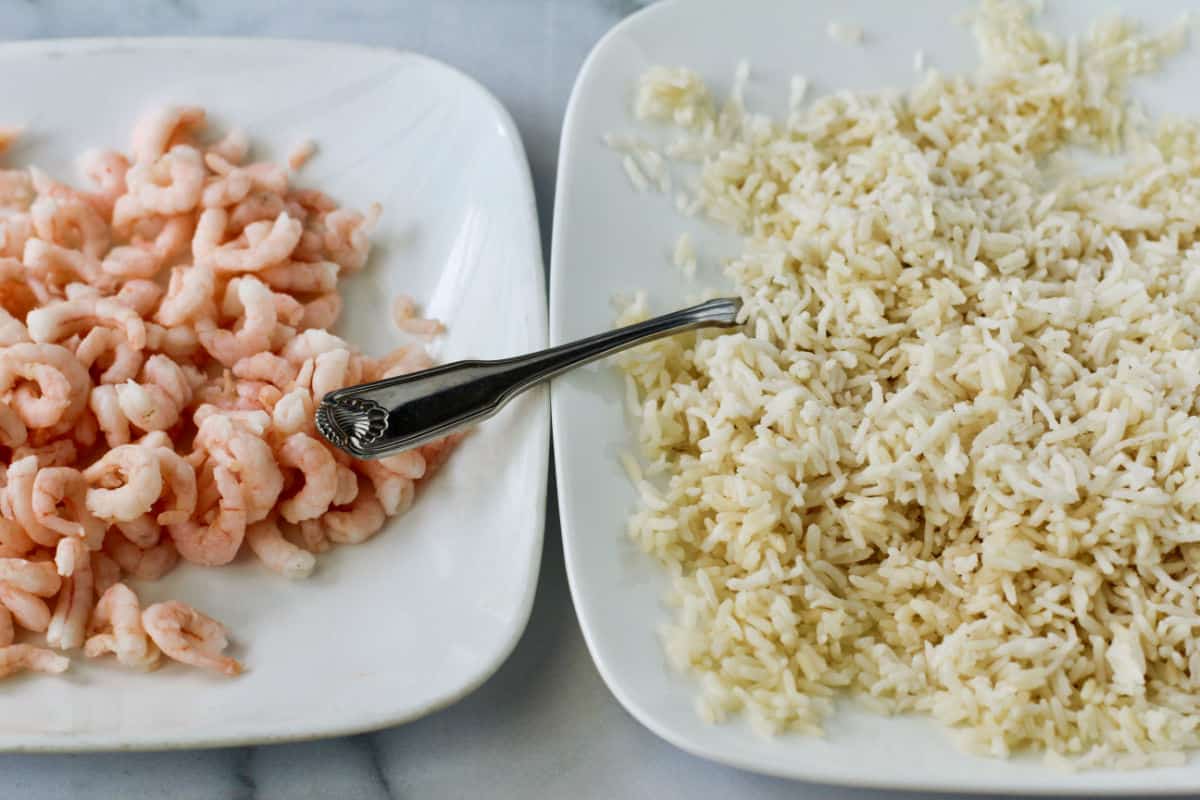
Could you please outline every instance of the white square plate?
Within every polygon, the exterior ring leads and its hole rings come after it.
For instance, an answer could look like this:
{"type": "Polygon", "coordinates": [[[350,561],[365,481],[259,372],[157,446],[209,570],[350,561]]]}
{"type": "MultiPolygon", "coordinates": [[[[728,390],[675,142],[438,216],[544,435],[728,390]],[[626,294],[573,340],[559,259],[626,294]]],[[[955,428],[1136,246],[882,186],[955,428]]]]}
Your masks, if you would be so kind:
{"type": "MultiPolygon", "coordinates": [[[[421,493],[413,509],[362,546],[338,548],[322,557],[312,579],[291,583],[262,569],[249,556],[224,569],[181,568],[161,582],[139,587],[148,602],[175,597],[192,603],[227,624],[247,673],[231,681],[174,665],[143,675],[77,657],[62,677],[29,676],[4,682],[0,750],[74,750],[228,745],[342,734],[403,722],[448,704],[484,681],[507,656],[527,623],[541,554],[548,455],[548,403],[545,391],[531,393],[475,432],[421,493]]],[[[449,328],[434,355],[439,359],[503,357],[546,346],[543,276],[531,184],[520,138],[506,111],[477,83],[440,63],[412,54],[322,43],[234,40],[99,40],[20,43],[0,46],[0,120],[25,125],[29,133],[7,157],[8,165],[33,164],[75,181],[74,159],[88,146],[127,146],[131,124],[141,112],[164,103],[196,103],[208,108],[218,129],[235,122],[250,132],[258,155],[279,158],[307,137],[319,143],[318,155],[300,172],[299,183],[319,187],[352,208],[380,201],[384,209],[369,267],[342,286],[347,300],[340,333],[376,355],[398,342],[388,309],[395,294],[408,291],[449,328]]]]}
{"type": "MultiPolygon", "coordinates": [[[[959,0],[901,3],[872,0],[771,1],[667,0],[627,19],[597,45],[582,69],[569,103],[561,148],[551,272],[551,340],[556,344],[612,326],[614,294],[647,289],[653,310],[664,312],[683,305],[685,295],[705,286],[723,287],[719,264],[740,250],[737,239],[709,224],[679,215],[669,194],[634,192],[617,156],[601,142],[605,132],[633,133],[655,139],[654,129],[636,124],[631,115],[634,81],[646,68],[658,64],[696,68],[722,98],[727,95],[738,60],[747,59],[752,69],[745,102],[750,109],[786,114],[790,76],[807,75],[813,92],[909,86],[915,82],[914,53],[923,48],[927,63],[947,72],[973,69],[978,60],[970,32],[949,22],[969,5],[959,0]],[[701,273],[692,285],[670,263],[676,236],[690,231],[700,258],[701,273]],[[826,34],[830,21],[862,24],[866,34],[862,47],[836,44],[826,34]]],[[[623,407],[623,383],[616,369],[602,367],[564,375],[552,387],[552,414],[565,559],[574,600],[588,646],[607,685],[630,712],[654,732],[683,749],[712,760],[775,775],[836,783],[930,790],[1108,793],[1160,793],[1200,789],[1200,764],[1135,772],[1087,772],[1071,774],[1046,768],[1036,757],[1004,761],[965,756],[934,723],[920,718],[883,718],[847,708],[828,721],[826,738],[786,736],[765,740],[740,721],[709,727],[692,711],[697,684],[669,669],[655,631],[669,613],[661,604],[666,574],[625,537],[626,516],[635,506],[635,494],[619,463],[619,452],[637,450],[623,407]]],[[[1169,62],[1164,73],[1138,81],[1138,94],[1152,113],[1200,114],[1200,99],[1194,91],[1200,63],[1195,47],[1169,62]]],[[[1039,24],[1064,31],[1080,31],[1105,9],[1083,0],[1051,0],[1039,24]]],[[[1139,4],[1129,1],[1124,7],[1156,29],[1176,20],[1190,0],[1139,4]]]]}

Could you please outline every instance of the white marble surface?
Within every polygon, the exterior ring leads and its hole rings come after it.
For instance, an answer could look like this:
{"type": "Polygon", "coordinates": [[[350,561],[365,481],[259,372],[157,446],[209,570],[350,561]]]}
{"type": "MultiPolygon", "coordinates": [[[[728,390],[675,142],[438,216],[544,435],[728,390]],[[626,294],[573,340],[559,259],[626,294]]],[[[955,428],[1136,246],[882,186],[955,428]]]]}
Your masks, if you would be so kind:
{"type": "MultiPolygon", "coordinates": [[[[879,792],[843,790],[758,777],[695,759],[658,740],[624,712],[602,684],[588,656],[572,611],[562,561],[552,485],[541,579],[531,623],[511,660],[483,687],[458,705],[414,723],[368,735],[295,745],[210,751],[72,756],[0,756],[0,796],[36,800],[67,797],[182,800],[224,798],[378,800],[384,798],[727,798],[824,798],[866,800],[897,796],[879,792]]],[[[510,109],[522,133],[533,170],[544,244],[549,237],[557,147],[563,110],[577,70],[592,45],[613,23],[640,5],[634,0],[93,0],[0,0],[0,39],[116,35],[224,35],[295,37],[344,40],[416,50],[451,63],[482,81],[510,109]]]]}

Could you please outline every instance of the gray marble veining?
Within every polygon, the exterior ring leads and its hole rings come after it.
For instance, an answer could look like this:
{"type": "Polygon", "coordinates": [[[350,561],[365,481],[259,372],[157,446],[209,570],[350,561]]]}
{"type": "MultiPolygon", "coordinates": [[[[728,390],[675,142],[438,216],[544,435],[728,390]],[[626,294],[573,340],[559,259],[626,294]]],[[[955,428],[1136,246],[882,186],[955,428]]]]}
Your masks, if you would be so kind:
{"type": "MultiPolygon", "coordinates": [[[[531,623],[512,657],[488,683],[461,703],[417,722],[367,735],[283,746],[161,753],[64,756],[0,756],[0,796],[34,800],[68,797],[193,800],[265,800],[425,798],[823,798],[861,800],[891,796],[878,792],[834,789],[755,776],[692,758],[653,736],[628,716],[606,690],[590,661],[573,613],[564,573],[552,483],[540,583],[531,623]]],[[[587,52],[606,30],[643,3],[632,0],[89,0],[0,0],[0,40],[77,36],[222,35],[315,38],[350,41],[415,50],[446,61],[479,79],[509,108],[520,130],[532,165],[544,246],[548,244],[558,142],[563,112],[574,78],[587,52]]]]}

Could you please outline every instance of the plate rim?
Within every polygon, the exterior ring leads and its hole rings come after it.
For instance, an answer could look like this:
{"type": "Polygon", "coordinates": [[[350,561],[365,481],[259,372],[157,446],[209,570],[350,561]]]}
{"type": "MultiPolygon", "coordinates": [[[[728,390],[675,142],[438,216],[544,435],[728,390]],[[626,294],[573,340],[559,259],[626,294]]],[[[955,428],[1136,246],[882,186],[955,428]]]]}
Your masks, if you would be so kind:
{"type": "MultiPolygon", "coordinates": [[[[686,753],[722,765],[771,777],[842,787],[913,792],[957,793],[974,795],[1019,794],[1030,796],[1111,796],[1115,795],[1176,796],[1200,790],[1200,764],[1188,763],[1196,772],[1190,784],[1154,784],[1155,767],[1140,770],[1146,781],[1140,786],[1119,786],[1099,784],[1051,785],[1039,780],[1014,779],[972,783],[953,779],[899,780],[818,767],[789,768],[766,754],[730,755],[695,739],[690,728],[681,728],[659,719],[653,710],[640,703],[614,673],[587,610],[593,600],[579,589],[576,570],[582,569],[574,549],[575,538],[584,534],[575,531],[565,510],[572,505],[563,476],[573,471],[563,449],[562,419],[566,414],[556,380],[551,386],[551,430],[555,460],[557,501],[565,568],[574,607],[588,652],[606,687],[628,713],[652,733],[686,753]]],[[[579,69],[566,107],[559,145],[550,256],[549,319],[550,345],[556,346],[564,342],[562,327],[566,298],[562,226],[568,201],[567,182],[579,160],[573,151],[577,140],[578,108],[583,102],[581,87],[594,70],[603,53],[617,41],[636,32],[651,19],[683,13],[688,5],[718,5],[720,0],[660,0],[625,17],[608,30],[591,49],[579,69]]],[[[1104,775],[1107,771],[1084,771],[1075,775],[1104,775]]],[[[704,724],[697,716],[695,726],[704,724]]]]}
{"type": "MultiPolygon", "coordinates": [[[[0,753],[29,754],[177,751],[304,742],[366,733],[407,723],[453,705],[478,689],[508,660],[527,628],[537,589],[544,546],[550,453],[549,387],[543,386],[528,392],[534,423],[535,448],[531,460],[535,526],[526,567],[529,577],[511,626],[492,655],[459,687],[443,692],[415,706],[368,717],[302,726],[283,722],[294,729],[275,733],[250,731],[229,735],[191,735],[186,731],[136,733],[104,742],[93,732],[73,740],[74,733],[40,733],[29,744],[0,744],[0,753]]],[[[529,222],[523,234],[532,257],[528,267],[536,300],[531,325],[538,346],[546,346],[549,336],[546,274],[531,169],[520,132],[508,109],[479,80],[446,62],[412,50],[331,40],[279,37],[217,36],[87,36],[0,41],[0,58],[45,56],[58,52],[77,54],[128,51],[280,47],[363,54],[420,64],[421,68],[442,73],[475,96],[499,126],[500,134],[510,143],[518,177],[511,189],[529,222]]]]}

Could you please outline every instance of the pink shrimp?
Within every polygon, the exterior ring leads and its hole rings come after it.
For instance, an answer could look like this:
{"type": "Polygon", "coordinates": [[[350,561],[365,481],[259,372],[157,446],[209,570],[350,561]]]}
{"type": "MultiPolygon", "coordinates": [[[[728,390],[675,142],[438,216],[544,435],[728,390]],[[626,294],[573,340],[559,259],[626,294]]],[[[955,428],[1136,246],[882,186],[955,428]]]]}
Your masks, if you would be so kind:
{"type": "Polygon", "coordinates": [[[39,469],[33,484],[31,503],[33,514],[41,525],[63,536],[80,537],[91,551],[99,549],[108,525],[94,516],[86,507],[87,485],[82,473],[70,467],[60,466],[39,469]]]}
{"type": "Polygon", "coordinates": [[[108,251],[111,242],[109,226],[92,205],[72,191],[67,197],[40,197],[29,207],[35,234],[39,239],[72,250],[80,250],[88,259],[98,259],[108,251]]]}
{"type": "Polygon", "coordinates": [[[390,516],[406,512],[414,500],[415,490],[414,480],[389,469],[378,461],[363,461],[358,464],[359,471],[371,481],[374,488],[375,495],[385,514],[390,516]]]}
{"type": "Polygon", "coordinates": [[[123,413],[132,425],[146,431],[165,430],[173,426],[179,420],[181,411],[192,398],[192,387],[181,367],[174,360],[156,353],[147,359],[142,371],[142,383],[137,383],[131,380],[116,386],[117,400],[123,413]]]}
{"type": "Polygon", "coordinates": [[[351,468],[343,464],[337,464],[337,486],[331,505],[340,507],[350,505],[357,497],[359,488],[357,476],[351,468]]]}
{"type": "Polygon", "coordinates": [[[266,517],[272,509],[282,490],[284,479],[270,447],[261,437],[263,433],[252,429],[228,415],[216,414],[204,420],[200,425],[196,437],[196,445],[205,450],[213,461],[229,470],[241,487],[245,499],[243,507],[247,523],[256,522],[266,517]]]}
{"type": "Polygon", "coordinates": [[[173,541],[168,539],[142,548],[133,543],[124,535],[111,531],[105,540],[104,550],[125,573],[139,580],[157,580],[169,573],[177,565],[179,558],[178,551],[173,541]]]}
{"type": "Polygon", "coordinates": [[[126,192],[125,177],[130,165],[128,159],[120,152],[113,150],[94,150],[85,153],[81,161],[82,172],[96,185],[98,191],[90,196],[97,209],[107,216],[111,215],[113,205],[118,197],[126,192]]]}
{"type": "Polygon", "coordinates": [[[24,670],[55,674],[66,671],[70,663],[68,659],[50,650],[27,644],[12,644],[0,648],[0,678],[24,670]]]}
{"type": "Polygon", "coordinates": [[[51,613],[45,601],[33,594],[0,580],[0,603],[6,607],[17,624],[24,629],[36,632],[45,632],[50,624],[51,613]]]}
{"type": "Polygon", "coordinates": [[[115,534],[106,537],[106,542],[113,539],[124,537],[140,549],[146,549],[154,546],[160,541],[162,529],[154,514],[148,512],[129,521],[118,521],[113,524],[119,532],[119,536],[115,534]]]}
{"type": "Polygon", "coordinates": [[[142,621],[147,634],[168,658],[194,666],[210,669],[229,675],[239,674],[243,668],[239,661],[219,654],[227,647],[226,634],[221,624],[186,604],[176,601],[154,604],[143,612],[142,621]]]}
{"type": "Polygon", "coordinates": [[[328,328],[335,325],[340,316],[343,306],[341,295],[336,292],[329,292],[304,303],[302,316],[299,327],[303,329],[328,328]]]}
{"type": "Polygon", "coordinates": [[[13,520],[0,517],[0,557],[20,557],[26,555],[35,547],[35,543],[25,532],[21,525],[13,520]]]}
{"type": "Polygon", "coordinates": [[[131,150],[137,162],[152,162],[168,151],[172,145],[195,130],[203,126],[206,118],[205,111],[198,106],[170,106],[153,111],[140,119],[135,125],[132,136],[131,150]]]}
{"type": "Polygon", "coordinates": [[[169,216],[190,212],[199,204],[203,190],[206,171],[202,156],[193,146],[177,145],[155,160],[140,160],[131,167],[125,177],[129,192],[117,200],[118,209],[125,201],[133,202],[140,211],[169,216]]]}
{"type": "MultiPolygon", "coordinates": [[[[206,156],[206,164],[211,155],[232,166],[241,163],[247,156],[249,152],[249,139],[245,131],[239,128],[232,128],[220,141],[209,147],[206,156]]],[[[222,172],[210,163],[210,168],[217,172],[222,172]]]]}
{"type": "Polygon", "coordinates": [[[128,419],[120,407],[115,386],[106,384],[94,387],[88,398],[89,408],[94,415],[108,445],[114,447],[127,444],[131,438],[128,419]]]}
{"type": "MultiPolygon", "coordinates": [[[[286,211],[286,205],[283,199],[279,194],[272,192],[255,191],[234,205],[229,211],[226,230],[231,235],[241,232],[254,223],[273,221],[286,211]]],[[[266,269],[276,269],[280,264],[266,269]]]]}
{"type": "Polygon", "coordinates": [[[316,439],[303,433],[295,433],[285,439],[276,449],[276,456],[281,467],[299,470],[303,477],[303,483],[299,490],[279,504],[280,515],[288,522],[297,523],[307,519],[318,518],[328,510],[338,489],[337,465],[329,451],[316,439]]]}
{"type": "Polygon", "coordinates": [[[29,172],[25,170],[0,170],[0,209],[14,209],[23,211],[28,209],[36,196],[29,172]]]}
{"type": "Polygon", "coordinates": [[[315,358],[311,386],[314,399],[318,400],[334,390],[362,382],[362,362],[350,351],[343,348],[318,354],[315,358]]]}
{"type": "Polygon", "coordinates": [[[398,329],[404,332],[426,337],[430,337],[444,332],[444,325],[437,320],[424,318],[418,315],[415,301],[410,295],[400,294],[395,299],[393,303],[393,320],[398,329]]]}
{"type": "Polygon", "coordinates": [[[135,310],[113,298],[78,297],[64,300],[32,310],[25,321],[33,342],[46,343],[56,343],[100,325],[122,331],[131,347],[140,350],[146,346],[145,323],[135,310]]]}
{"type": "Polygon", "coordinates": [[[201,475],[197,508],[198,517],[168,526],[168,531],[180,555],[187,561],[206,566],[216,566],[229,563],[236,555],[244,538],[247,516],[243,488],[227,466],[217,465],[201,475]]]}
{"type": "Polygon", "coordinates": [[[230,366],[242,359],[270,349],[272,333],[278,322],[275,305],[270,290],[255,278],[246,276],[230,281],[225,294],[224,312],[230,316],[240,314],[233,330],[217,328],[210,323],[198,328],[199,339],[203,347],[216,359],[226,366],[230,366]]]}
{"type": "Polygon", "coordinates": [[[307,578],[315,567],[315,559],[311,553],[285,539],[273,518],[257,522],[246,529],[246,542],[249,547],[265,566],[289,579],[307,578]]]}
{"type": "Polygon", "coordinates": [[[370,247],[369,236],[380,215],[380,208],[378,204],[373,204],[365,215],[361,212],[345,209],[340,209],[330,212],[324,219],[325,230],[324,239],[325,247],[332,259],[346,272],[356,272],[365,265],[370,247]]]}
{"type": "Polygon", "coordinates": [[[315,359],[318,355],[335,350],[352,350],[351,345],[344,340],[326,331],[313,329],[304,331],[287,343],[282,352],[283,357],[295,365],[299,366],[309,359],[315,359]]]}
{"type": "Polygon", "coordinates": [[[274,406],[272,412],[272,424],[277,431],[285,435],[302,432],[311,434],[315,434],[314,416],[314,406],[311,394],[308,390],[302,387],[297,387],[281,397],[274,406]]]}
{"type": "Polygon", "coordinates": [[[17,344],[0,350],[0,396],[9,396],[9,404],[29,429],[68,429],[83,410],[91,383],[86,370],[68,349],[51,344],[17,344]]]}
{"type": "Polygon", "coordinates": [[[29,456],[36,456],[38,469],[68,466],[76,461],[78,453],[77,448],[70,439],[58,439],[41,446],[25,445],[15,448],[12,455],[14,462],[29,456]]]}
{"type": "Polygon", "coordinates": [[[327,261],[309,263],[301,262],[289,262],[265,268],[257,274],[260,279],[275,291],[294,293],[321,294],[336,291],[338,276],[338,264],[327,261]]]}
{"type": "Polygon", "coordinates": [[[232,370],[234,376],[245,380],[264,381],[283,389],[288,387],[296,380],[297,368],[281,357],[267,352],[263,352],[241,359],[233,365],[232,370]]]}
{"type": "Polygon", "coordinates": [[[22,526],[26,535],[38,545],[50,547],[54,547],[62,534],[41,524],[33,509],[33,489],[39,467],[37,456],[29,455],[14,461],[10,466],[7,473],[8,483],[5,494],[13,519],[22,526]]]}
{"type": "Polygon", "coordinates": [[[71,249],[34,237],[24,239],[21,259],[30,276],[55,286],[62,286],[77,279],[106,290],[113,288],[116,282],[114,278],[103,272],[100,261],[81,251],[71,249]]]}
{"type": "Polygon", "coordinates": [[[20,558],[0,558],[0,581],[30,594],[43,597],[52,597],[58,593],[61,587],[62,580],[53,562],[35,562],[20,558]]]}
{"type": "Polygon", "coordinates": [[[107,327],[96,327],[88,331],[75,350],[76,359],[89,371],[94,366],[103,369],[98,378],[99,383],[112,384],[121,383],[136,377],[144,362],[144,352],[134,348],[129,344],[123,333],[107,327]]]}
{"type": "Polygon", "coordinates": [[[197,487],[195,471],[191,464],[171,448],[159,446],[153,449],[158,458],[163,478],[163,493],[160,499],[163,509],[155,516],[159,525],[168,525],[186,521],[194,511],[197,503],[197,487]]]}
{"type": "Polygon", "coordinates": [[[117,301],[131,308],[140,316],[144,318],[151,317],[164,295],[164,289],[154,281],[136,278],[126,281],[115,296],[117,301]]]}
{"type": "Polygon", "coordinates": [[[94,588],[96,594],[101,595],[112,586],[120,581],[122,571],[120,565],[108,555],[102,551],[92,551],[91,556],[91,566],[93,574],[94,588]]]}
{"type": "Polygon", "coordinates": [[[28,429],[21,417],[9,404],[0,402],[0,445],[15,448],[25,443],[28,438],[28,429]]]}
{"type": "Polygon", "coordinates": [[[64,577],[62,589],[58,593],[55,609],[46,632],[46,641],[52,647],[60,649],[74,649],[83,645],[94,600],[94,590],[90,556],[81,540],[67,536],[59,541],[56,552],[56,560],[60,572],[64,577]]]}
{"type": "Polygon", "coordinates": [[[384,509],[371,487],[360,486],[356,500],[347,508],[331,510],[320,518],[326,534],[332,542],[344,544],[357,544],[367,540],[381,529],[386,519],[384,509]]]}
{"type": "MultiPolygon", "coordinates": [[[[179,362],[197,355],[201,348],[198,336],[193,328],[184,326],[167,328],[152,322],[146,323],[147,341],[146,347],[148,351],[163,354],[179,362]]],[[[198,371],[198,368],[185,362],[179,365],[186,375],[191,371],[198,371]]],[[[198,386],[200,382],[189,380],[194,386],[198,386]]]]}
{"type": "Polygon", "coordinates": [[[121,665],[144,670],[152,669],[159,663],[160,651],[147,634],[142,621],[142,613],[137,595],[124,583],[115,583],[102,594],[96,605],[84,649],[85,655],[91,659],[111,652],[121,665]]]}
{"type": "Polygon", "coordinates": [[[83,474],[88,483],[94,487],[87,490],[86,501],[88,509],[99,519],[114,521],[130,521],[148,512],[161,494],[163,483],[159,460],[153,450],[137,445],[123,445],[109,450],[102,458],[87,468],[83,474]]]}
{"type": "Polygon", "coordinates": [[[100,267],[103,272],[117,278],[130,278],[141,279],[150,278],[157,274],[161,266],[161,261],[154,252],[131,245],[125,245],[114,248],[108,252],[100,263],[100,267]]]}
{"type": "Polygon", "coordinates": [[[168,327],[201,320],[210,320],[216,317],[215,290],[215,276],[210,268],[202,266],[177,267],[172,271],[166,297],[162,300],[154,318],[157,323],[168,327]]]}
{"type": "Polygon", "coordinates": [[[193,243],[193,253],[197,263],[208,264],[218,271],[233,272],[253,272],[285,261],[299,242],[302,226],[300,222],[292,219],[284,212],[280,213],[268,230],[260,235],[254,226],[268,223],[254,223],[246,228],[243,234],[245,242],[234,241],[227,244],[220,244],[228,222],[228,214],[222,209],[207,209],[202,213],[193,243]]]}
{"type": "Polygon", "coordinates": [[[248,173],[238,168],[233,168],[228,172],[208,180],[201,196],[201,206],[205,208],[217,208],[233,205],[244,199],[252,189],[253,183],[248,173]]]}

